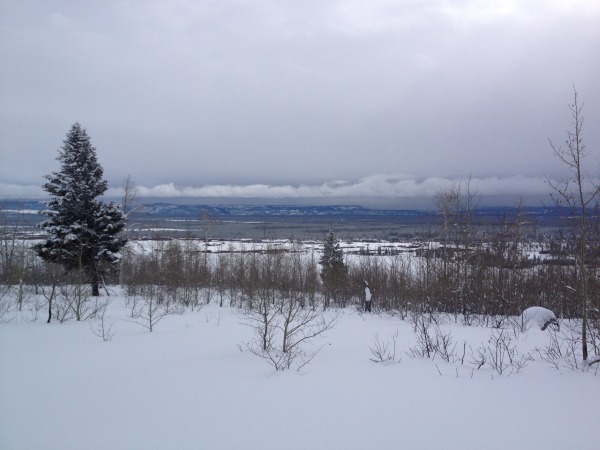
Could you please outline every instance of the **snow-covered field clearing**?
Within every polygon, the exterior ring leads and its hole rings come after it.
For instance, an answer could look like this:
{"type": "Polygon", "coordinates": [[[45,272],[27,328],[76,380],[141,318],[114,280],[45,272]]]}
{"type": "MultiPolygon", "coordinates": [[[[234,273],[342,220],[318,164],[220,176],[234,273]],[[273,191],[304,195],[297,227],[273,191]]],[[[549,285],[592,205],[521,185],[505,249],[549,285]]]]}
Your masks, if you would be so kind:
{"type": "MultiPolygon", "coordinates": [[[[298,252],[308,257],[312,256],[318,260],[323,253],[323,241],[304,241],[298,242],[287,239],[243,240],[228,240],[212,239],[207,242],[201,239],[174,239],[173,242],[177,242],[185,248],[202,252],[208,252],[214,256],[220,253],[241,252],[264,252],[269,251],[298,252]]],[[[365,256],[381,256],[381,261],[388,263],[391,258],[399,258],[406,262],[412,260],[417,261],[423,259],[416,256],[419,251],[438,249],[441,244],[436,241],[384,241],[380,240],[364,241],[341,241],[339,244],[344,253],[345,261],[350,262],[358,262],[365,256]]],[[[150,254],[162,251],[171,240],[149,240],[130,240],[127,244],[127,249],[134,254],[150,254]]],[[[529,259],[536,258],[540,260],[549,259],[550,255],[541,253],[542,245],[534,242],[520,245],[520,249],[523,255],[529,259]]]]}
{"type": "MultiPolygon", "coordinates": [[[[365,314],[349,308],[342,312],[334,328],[311,344],[322,351],[299,373],[293,370],[278,372],[243,347],[252,337],[253,330],[241,324],[244,315],[239,309],[208,304],[197,311],[165,317],[151,333],[129,320],[124,298],[114,292],[106,317],[114,335],[106,342],[92,332],[98,321],[54,323],[18,321],[0,324],[0,449],[323,449],[598,449],[600,441],[597,432],[600,415],[600,375],[597,364],[586,371],[552,368],[532,351],[547,344],[550,333],[534,328],[511,338],[521,354],[532,353],[534,359],[517,373],[501,375],[487,365],[478,369],[465,358],[464,363],[408,357],[407,352],[417,344],[411,323],[391,316],[365,314]],[[371,362],[375,334],[383,344],[396,341],[395,362],[371,362]]],[[[451,334],[461,355],[464,340],[474,349],[488,343],[493,329],[447,324],[441,328],[451,334]]]]}
{"type": "MultiPolygon", "coordinates": [[[[201,239],[174,239],[182,244],[190,246],[202,251],[216,252],[243,251],[293,250],[310,251],[323,251],[323,241],[307,241],[295,242],[288,239],[240,240],[226,240],[212,239],[207,242],[201,239]]],[[[376,255],[379,249],[401,252],[412,251],[418,248],[431,248],[440,245],[434,242],[421,243],[417,244],[410,242],[368,241],[339,241],[340,246],[345,253],[354,253],[365,252],[376,255]]],[[[149,240],[130,240],[127,245],[131,251],[145,253],[153,251],[170,240],[149,240]]]]}

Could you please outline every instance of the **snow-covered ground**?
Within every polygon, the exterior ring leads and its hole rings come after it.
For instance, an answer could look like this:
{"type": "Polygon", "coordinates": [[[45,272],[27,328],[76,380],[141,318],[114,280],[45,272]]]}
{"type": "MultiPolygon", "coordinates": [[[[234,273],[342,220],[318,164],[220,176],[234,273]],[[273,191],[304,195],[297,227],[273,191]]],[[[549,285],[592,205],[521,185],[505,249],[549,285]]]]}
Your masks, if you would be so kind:
{"type": "MultiPolygon", "coordinates": [[[[243,346],[252,337],[252,329],[241,324],[243,314],[237,309],[209,304],[194,312],[168,316],[151,333],[128,320],[123,297],[112,296],[106,322],[112,324],[113,338],[105,342],[90,330],[95,321],[54,323],[15,321],[0,324],[0,449],[466,449],[599,449],[598,424],[600,417],[600,373],[593,367],[586,372],[552,368],[537,357],[519,372],[501,376],[487,365],[478,370],[471,364],[408,357],[407,353],[416,343],[410,322],[395,317],[365,314],[350,308],[342,312],[334,328],[312,344],[323,349],[303,371],[278,372],[243,346]],[[381,342],[396,342],[396,361],[386,363],[371,362],[375,333],[381,342]]],[[[450,324],[442,326],[461,347],[464,340],[474,348],[489,340],[491,329],[450,324]]],[[[514,339],[522,355],[546,344],[549,334],[534,327],[514,339]]]]}

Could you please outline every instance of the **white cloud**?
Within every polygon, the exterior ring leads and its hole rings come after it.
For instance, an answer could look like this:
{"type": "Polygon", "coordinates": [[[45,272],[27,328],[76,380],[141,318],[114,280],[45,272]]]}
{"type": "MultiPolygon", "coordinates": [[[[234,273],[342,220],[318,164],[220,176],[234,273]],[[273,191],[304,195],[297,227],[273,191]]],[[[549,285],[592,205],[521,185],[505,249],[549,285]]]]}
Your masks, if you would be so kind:
{"type": "MultiPolygon", "coordinates": [[[[459,182],[466,183],[467,180],[433,177],[420,180],[404,175],[393,175],[379,174],[362,178],[356,181],[333,180],[321,184],[279,185],[258,184],[240,185],[229,184],[225,185],[207,185],[200,187],[178,187],[174,183],[162,184],[152,187],[138,186],[138,197],[194,197],[217,198],[260,198],[271,199],[288,198],[292,199],[329,198],[365,198],[369,197],[396,198],[434,197],[439,191],[459,182]]],[[[514,176],[505,177],[471,178],[471,189],[481,195],[543,195],[549,192],[544,178],[514,176]]],[[[110,195],[119,196],[118,189],[112,189],[110,195]]]]}

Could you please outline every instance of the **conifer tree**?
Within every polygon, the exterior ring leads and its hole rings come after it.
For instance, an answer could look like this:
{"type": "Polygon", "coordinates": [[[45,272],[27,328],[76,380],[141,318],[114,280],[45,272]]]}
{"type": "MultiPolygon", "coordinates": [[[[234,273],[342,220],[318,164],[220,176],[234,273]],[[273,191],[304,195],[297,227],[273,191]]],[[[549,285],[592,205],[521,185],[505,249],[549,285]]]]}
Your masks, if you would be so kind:
{"type": "Polygon", "coordinates": [[[347,279],[347,267],[344,261],[344,255],[339,243],[335,236],[334,232],[330,230],[327,235],[324,244],[323,254],[320,261],[322,267],[321,272],[321,277],[324,285],[325,301],[325,305],[327,308],[330,298],[337,302],[343,295],[347,279]]]}
{"type": "Polygon", "coordinates": [[[120,251],[126,242],[122,235],[125,225],[125,218],[120,208],[113,203],[105,203],[96,199],[108,189],[107,181],[103,180],[103,169],[97,160],[96,152],[86,131],[79,123],[74,123],[67,135],[57,159],[61,164],[61,170],[44,177],[49,181],[42,186],[50,195],[50,200],[46,203],[48,208],[42,213],[50,217],[39,225],[49,236],[45,242],[33,247],[44,261],[61,264],[67,271],[80,270],[87,276],[92,288],[92,296],[98,296],[100,278],[103,271],[118,262],[121,256],[120,251]]]}

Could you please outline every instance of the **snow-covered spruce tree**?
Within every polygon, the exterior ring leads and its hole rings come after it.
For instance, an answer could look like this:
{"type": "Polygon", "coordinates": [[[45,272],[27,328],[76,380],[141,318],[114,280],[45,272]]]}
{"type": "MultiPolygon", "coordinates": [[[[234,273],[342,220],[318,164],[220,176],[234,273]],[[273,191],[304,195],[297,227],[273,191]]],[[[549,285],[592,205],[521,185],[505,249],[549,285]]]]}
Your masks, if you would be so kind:
{"type": "Polygon", "coordinates": [[[97,159],[95,150],[86,131],[79,123],[75,123],[69,131],[57,158],[61,165],[61,170],[44,177],[49,181],[42,188],[50,194],[50,200],[46,203],[48,209],[42,212],[50,218],[38,225],[50,235],[45,242],[33,246],[38,255],[45,261],[60,264],[68,271],[78,270],[85,274],[91,285],[93,296],[99,296],[99,283],[102,272],[119,261],[120,252],[126,241],[122,235],[125,225],[125,218],[120,208],[113,203],[105,203],[96,199],[108,189],[108,183],[103,179],[103,170],[97,159]]]}
{"type": "Polygon", "coordinates": [[[340,246],[338,241],[335,236],[334,232],[330,230],[327,235],[324,244],[323,254],[320,260],[321,266],[321,277],[323,282],[325,299],[324,304],[325,307],[329,306],[329,301],[332,300],[337,303],[344,302],[345,296],[348,269],[344,261],[343,251],[340,246]]]}

